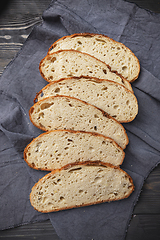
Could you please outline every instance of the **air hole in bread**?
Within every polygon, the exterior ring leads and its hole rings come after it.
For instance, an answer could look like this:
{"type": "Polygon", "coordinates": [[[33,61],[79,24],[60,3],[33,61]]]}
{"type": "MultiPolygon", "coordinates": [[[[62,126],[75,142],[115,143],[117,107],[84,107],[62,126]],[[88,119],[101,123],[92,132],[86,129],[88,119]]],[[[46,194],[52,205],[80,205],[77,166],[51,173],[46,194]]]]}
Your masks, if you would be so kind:
{"type": "Polygon", "coordinates": [[[61,196],[59,201],[63,201],[65,199],[63,198],[65,197],[61,196]]]}
{"type": "Polygon", "coordinates": [[[127,69],[127,66],[123,66],[122,69],[124,71],[128,70],[127,69]]]}
{"type": "Polygon", "coordinates": [[[107,74],[107,70],[105,69],[103,69],[104,74],[107,74]]]}
{"type": "Polygon", "coordinates": [[[54,58],[50,58],[52,59],[50,60],[52,63],[56,61],[56,57],[52,57],[54,58]]]}
{"type": "Polygon", "coordinates": [[[50,70],[53,72],[55,72],[55,69],[53,68],[50,70]]]}
{"type": "Polygon", "coordinates": [[[54,44],[51,48],[50,50],[53,50],[57,45],[58,44],[54,44]]]}
{"type": "Polygon", "coordinates": [[[42,142],[38,142],[36,145],[35,153],[36,152],[40,151],[39,150],[40,145],[41,147],[42,142]]]}
{"type": "Polygon", "coordinates": [[[80,188],[79,193],[83,193],[83,190],[81,189],[80,188]]]}
{"type": "Polygon", "coordinates": [[[100,90],[108,90],[108,87],[105,87],[100,90]]]}
{"type": "Polygon", "coordinates": [[[99,42],[106,43],[104,40],[97,38],[95,39],[99,42]]]}
{"type": "Polygon", "coordinates": [[[117,109],[119,106],[120,105],[114,105],[114,109],[117,109]]]}
{"type": "Polygon", "coordinates": [[[43,129],[45,129],[45,126],[43,124],[39,123],[39,126],[43,129]]]}
{"type": "Polygon", "coordinates": [[[82,37],[88,38],[92,38],[94,36],[89,35],[86,35],[82,37]]]}
{"type": "Polygon", "coordinates": [[[77,43],[81,45],[83,43],[81,41],[77,41],[77,43]]]}
{"type": "Polygon", "coordinates": [[[89,150],[92,150],[95,149],[91,146],[90,145],[89,150]]]}
{"type": "Polygon", "coordinates": [[[94,180],[95,183],[101,183],[102,179],[101,177],[96,177],[94,180]]]}
{"type": "Polygon", "coordinates": [[[60,88],[56,88],[55,90],[55,94],[56,93],[60,92],[60,88]]]}
{"type": "Polygon", "coordinates": [[[38,119],[43,118],[44,118],[44,113],[42,111],[40,114],[39,112],[39,115],[38,119]]]}
{"type": "Polygon", "coordinates": [[[94,126],[94,130],[97,131],[97,126],[94,126]]]}
{"type": "Polygon", "coordinates": [[[70,173],[81,170],[82,168],[80,166],[79,168],[75,168],[68,171],[70,173]]]}
{"type": "Polygon", "coordinates": [[[41,106],[41,110],[47,109],[48,108],[54,104],[55,103],[43,103],[41,106]]]}
{"type": "Polygon", "coordinates": [[[70,142],[73,142],[73,140],[71,139],[66,139],[70,142]]]}
{"type": "Polygon", "coordinates": [[[98,172],[98,173],[103,172],[103,169],[99,169],[98,172]]]}

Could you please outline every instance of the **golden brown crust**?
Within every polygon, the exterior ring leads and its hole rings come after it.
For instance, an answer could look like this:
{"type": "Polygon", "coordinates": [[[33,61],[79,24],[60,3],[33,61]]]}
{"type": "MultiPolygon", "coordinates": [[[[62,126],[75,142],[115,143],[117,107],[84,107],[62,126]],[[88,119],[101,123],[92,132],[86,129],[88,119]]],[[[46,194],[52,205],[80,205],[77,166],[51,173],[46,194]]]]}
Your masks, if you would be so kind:
{"type": "Polygon", "coordinates": [[[52,44],[49,49],[47,55],[49,55],[52,48],[54,48],[55,45],[56,47],[57,42],[58,42],[65,39],[66,38],[73,38],[79,36],[85,37],[86,36],[91,36],[89,37],[96,36],[102,36],[108,39],[113,42],[117,43],[129,50],[129,51],[136,59],[138,63],[138,67],[139,67],[138,73],[136,77],[129,82],[133,82],[138,78],[140,71],[140,64],[138,59],[134,53],[127,47],[122,43],[115,40],[103,34],[98,34],[90,33],[84,32],[86,33],[76,33],[71,35],[65,36],[59,39],[52,44]]]}
{"type": "MultiPolygon", "coordinates": [[[[44,133],[43,133],[37,137],[32,140],[26,147],[24,150],[24,159],[28,165],[30,167],[36,170],[49,171],[53,171],[54,169],[37,168],[37,167],[29,163],[27,160],[26,154],[28,150],[29,149],[31,144],[35,141],[40,138],[44,135],[46,135],[50,133],[51,132],[68,132],[76,134],[79,133],[83,133],[90,134],[94,136],[99,136],[109,140],[113,142],[116,146],[118,148],[122,151],[123,151],[123,157],[120,164],[119,164],[120,166],[123,162],[125,155],[125,153],[121,147],[111,138],[98,133],[85,131],[79,131],[78,129],[78,131],[62,129],[60,130],[56,130],[48,131],[44,133]]],[[[81,163],[84,162],[80,160],[79,162],[81,163]]],[[[69,165],[71,164],[66,164],[69,165]]],[[[98,160],[97,162],[99,162],[98,160]]]]}
{"type": "Polygon", "coordinates": [[[50,54],[47,54],[40,62],[39,66],[39,70],[41,75],[44,79],[45,80],[48,82],[54,82],[52,81],[51,80],[46,78],[43,73],[41,69],[41,67],[43,63],[43,62],[45,59],[50,57],[56,54],[60,54],[59,53],[68,51],[69,52],[77,52],[85,55],[95,59],[95,60],[99,61],[104,64],[105,64],[108,69],[109,67],[110,72],[117,74],[122,80],[126,80],[127,82],[127,79],[126,79],[120,74],[116,71],[111,70],[111,67],[104,62],[97,58],[92,55],[88,54],[89,53],[82,52],[72,49],[68,49],[64,50],[59,50],[50,54]]]}
{"type": "MultiPolygon", "coordinates": [[[[65,170],[72,167],[77,166],[83,165],[83,166],[87,165],[94,166],[99,166],[110,167],[116,169],[117,169],[122,172],[125,173],[126,177],[130,179],[129,180],[132,186],[130,192],[129,191],[128,195],[124,196],[124,198],[112,199],[112,201],[116,201],[124,199],[129,197],[130,194],[134,191],[135,187],[133,183],[133,181],[129,174],[127,173],[119,167],[117,166],[115,166],[109,163],[104,163],[96,161],[91,162],[87,161],[86,161],[82,163],[75,163],[66,165],[59,169],[57,169],[46,175],[37,182],[32,188],[32,190],[30,194],[30,201],[32,205],[32,201],[31,196],[32,192],[39,182],[40,182],[44,179],[51,175],[51,176],[56,173],[62,171],[60,170],[65,170]]],[[[44,213],[51,212],[55,212],[63,210],[67,210],[69,209],[81,207],[93,205],[102,203],[106,202],[110,202],[110,200],[101,200],[103,201],[92,202],[88,204],[83,204],[69,207],[63,208],[47,211],[39,211],[44,213]]],[[[34,207],[34,209],[38,211],[39,210],[34,207]]]]}

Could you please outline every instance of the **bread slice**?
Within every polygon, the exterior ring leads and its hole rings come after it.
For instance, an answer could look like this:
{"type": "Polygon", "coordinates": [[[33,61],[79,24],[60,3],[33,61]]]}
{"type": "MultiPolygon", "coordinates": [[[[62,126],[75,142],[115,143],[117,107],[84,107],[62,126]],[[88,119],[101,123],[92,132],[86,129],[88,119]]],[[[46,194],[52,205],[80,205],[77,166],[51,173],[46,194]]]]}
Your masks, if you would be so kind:
{"type": "Polygon", "coordinates": [[[68,49],[72,49],[84,52],[89,54],[99,59],[104,62],[110,66],[112,71],[116,71],[129,81],[131,82],[137,79],[140,71],[140,66],[139,62],[137,58],[131,50],[121,43],[114,40],[104,35],[87,33],[81,33],[79,34],[75,34],[68,36],[63,37],[55,42],[56,43],[53,43],[48,52],[48,54],[51,54],[56,51],[61,50],[68,49]]]}
{"type": "Polygon", "coordinates": [[[53,131],[47,132],[40,135],[36,138],[25,148],[24,153],[24,159],[30,167],[39,170],[44,170],[51,171],[55,169],[59,169],[66,165],[76,162],[93,161],[100,161],[106,163],[110,163],[116,166],[121,165],[123,161],[125,154],[122,148],[114,141],[112,139],[96,133],[66,130],[57,130],[53,131]]]}
{"type": "Polygon", "coordinates": [[[104,109],[104,107],[101,107],[102,103],[106,101],[106,94],[107,96],[109,91],[108,86],[109,82],[105,79],[100,79],[92,77],[72,77],[68,78],[64,78],[48,84],[38,93],[37,92],[36,96],[34,100],[34,103],[47,97],[52,96],[61,95],[65,95],[75,97],[86,101],[100,108],[104,109]]]}
{"type": "Polygon", "coordinates": [[[90,163],[86,162],[85,163],[69,165],[62,168],[58,170],[53,171],[46,175],[35,184],[32,189],[30,196],[30,200],[31,204],[37,211],[42,212],[51,212],[80,207],[106,202],[114,201],[123,199],[128,197],[132,193],[134,189],[134,185],[132,180],[130,176],[124,171],[118,167],[112,165],[107,163],[102,165],[102,164],[95,162],[90,163]]]}
{"type": "Polygon", "coordinates": [[[95,132],[111,138],[120,146],[124,149],[128,143],[128,138],[124,128],[122,125],[103,111],[81,100],[72,97],[64,96],[52,96],[39,101],[32,106],[29,111],[30,119],[35,126],[45,131],[64,129],[71,130],[80,131],[95,132]]]}
{"type": "Polygon", "coordinates": [[[51,91],[53,93],[52,94],[56,96],[57,95],[57,91],[60,91],[60,95],[68,96],[68,95],[72,97],[73,96],[85,101],[100,108],[118,121],[122,123],[123,122],[129,122],[133,120],[135,120],[134,119],[138,113],[138,105],[137,100],[134,94],[121,85],[112,81],[106,80],[105,83],[93,81],[87,81],[83,79],[81,79],[79,83],[73,80],[67,81],[71,83],[72,84],[70,84],[65,81],[56,84],[58,87],[55,88],[55,85],[51,85],[47,86],[47,89],[43,89],[45,93],[46,91],[49,97],[51,91]],[[55,91],[52,91],[52,87],[53,89],[55,91]],[[65,85],[62,84],[65,83],[65,85]],[[96,88],[97,85],[97,90],[96,88]]]}
{"type": "Polygon", "coordinates": [[[60,50],[60,51],[52,53],[51,55],[47,55],[46,57],[41,60],[39,68],[42,76],[45,80],[49,82],[53,82],[62,78],[66,78],[74,76],[76,77],[85,76],[96,77],[102,79],[108,79],[119,83],[123,85],[132,91],[132,88],[129,82],[119,75],[113,72],[111,72],[110,68],[103,62],[85,53],[80,52],[75,50],[60,50]]]}
{"type": "Polygon", "coordinates": [[[49,84],[40,91],[36,97],[34,101],[46,98],[46,97],[60,95],[64,95],[77,98],[87,102],[101,109],[106,112],[117,120],[121,122],[129,122],[133,120],[136,116],[138,112],[138,105],[137,100],[134,94],[121,85],[112,81],[106,80],[101,80],[94,78],[86,78],[83,77],[79,78],[73,78],[65,79],[49,84]]]}

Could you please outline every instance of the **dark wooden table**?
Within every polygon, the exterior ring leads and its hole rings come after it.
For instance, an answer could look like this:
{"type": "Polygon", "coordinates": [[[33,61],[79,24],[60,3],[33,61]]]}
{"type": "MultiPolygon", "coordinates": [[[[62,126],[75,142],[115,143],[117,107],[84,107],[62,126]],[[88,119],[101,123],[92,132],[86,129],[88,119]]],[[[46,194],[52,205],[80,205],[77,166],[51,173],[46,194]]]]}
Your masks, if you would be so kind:
{"type": "MultiPolygon", "coordinates": [[[[20,49],[29,34],[34,26],[42,21],[41,16],[43,11],[48,7],[50,0],[13,0],[9,1],[5,0],[1,0],[0,5],[0,76],[4,70],[5,66],[7,65],[20,49]]],[[[127,234],[126,240],[160,240],[160,165],[153,170],[145,182],[138,202],[134,210],[133,214],[127,234]]],[[[56,233],[49,220],[44,222],[31,224],[23,226],[8,230],[0,231],[0,238],[13,240],[18,239],[27,240],[36,239],[40,240],[44,239],[51,240],[58,240],[59,238],[56,233]]],[[[160,13],[160,0],[130,0],[130,2],[137,3],[140,7],[151,10],[155,12],[160,13]]]]}

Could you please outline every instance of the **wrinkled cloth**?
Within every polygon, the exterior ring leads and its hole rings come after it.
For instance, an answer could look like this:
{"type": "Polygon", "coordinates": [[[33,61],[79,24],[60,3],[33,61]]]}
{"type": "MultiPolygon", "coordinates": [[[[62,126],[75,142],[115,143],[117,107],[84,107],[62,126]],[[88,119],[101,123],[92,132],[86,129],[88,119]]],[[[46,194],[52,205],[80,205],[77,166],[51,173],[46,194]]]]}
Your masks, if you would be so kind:
{"type": "Polygon", "coordinates": [[[61,240],[82,240],[90,239],[99,240],[103,239],[112,240],[124,240],[134,207],[140,194],[144,181],[149,174],[160,161],[160,74],[160,14],[156,14],[140,8],[134,4],[121,0],[80,0],[60,0],[56,1],[52,1],[49,7],[43,14],[43,23],[35,27],[20,51],[7,67],[0,79],[0,183],[0,229],[5,229],[33,222],[49,219],[54,227],[61,240]],[[41,90],[47,83],[41,76],[39,72],[39,62],[45,56],[51,44],[60,37],[80,32],[87,32],[105,34],[114,39],[123,43],[133,51],[140,61],[141,67],[140,77],[132,85],[139,104],[139,112],[135,120],[130,123],[123,124],[127,132],[130,141],[125,151],[126,155],[122,167],[132,178],[135,186],[135,190],[129,198],[120,201],[100,204],[92,206],[74,209],[48,214],[38,212],[34,210],[29,201],[29,196],[32,186],[47,173],[45,172],[34,170],[27,165],[23,159],[23,151],[26,145],[35,137],[43,132],[31,124],[29,118],[28,111],[33,104],[33,100],[37,92],[41,90]]]}

